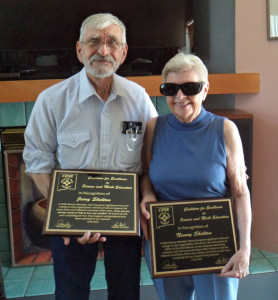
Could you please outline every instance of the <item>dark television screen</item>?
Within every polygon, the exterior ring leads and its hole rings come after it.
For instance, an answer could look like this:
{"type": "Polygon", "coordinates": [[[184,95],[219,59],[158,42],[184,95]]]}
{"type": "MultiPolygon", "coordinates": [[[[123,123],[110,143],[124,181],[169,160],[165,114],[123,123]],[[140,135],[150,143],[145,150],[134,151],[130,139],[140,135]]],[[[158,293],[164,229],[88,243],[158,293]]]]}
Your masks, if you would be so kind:
{"type": "Polygon", "coordinates": [[[127,28],[127,40],[130,48],[149,48],[180,47],[185,45],[185,36],[184,32],[185,16],[185,0],[76,0],[0,0],[0,51],[27,50],[50,50],[73,49],[79,37],[79,31],[82,21],[88,16],[94,13],[101,12],[111,12],[120,18],[125,24],[127,28]]]}

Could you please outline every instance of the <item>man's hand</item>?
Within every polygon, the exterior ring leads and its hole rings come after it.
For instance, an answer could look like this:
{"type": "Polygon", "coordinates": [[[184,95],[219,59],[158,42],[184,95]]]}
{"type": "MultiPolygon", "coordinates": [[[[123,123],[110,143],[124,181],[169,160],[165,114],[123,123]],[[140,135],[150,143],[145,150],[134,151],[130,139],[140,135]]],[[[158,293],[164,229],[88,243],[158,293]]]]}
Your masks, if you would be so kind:
{"type": "MultiPolygon", "coordinates": [[[[91,236],[91,232],[90,231],[86,231],[82,237],[75,238],[79,243],[84,245],[85,244],[91,244],[99,241],[100,242],[105,242],[106,240],[106,238],[102,236],[101,235],[100,233],[96,233],[91,236]]],[[[64,245],[66,246],[70,244],[70,237],[63,237],[64,241],[64,245]]]]}

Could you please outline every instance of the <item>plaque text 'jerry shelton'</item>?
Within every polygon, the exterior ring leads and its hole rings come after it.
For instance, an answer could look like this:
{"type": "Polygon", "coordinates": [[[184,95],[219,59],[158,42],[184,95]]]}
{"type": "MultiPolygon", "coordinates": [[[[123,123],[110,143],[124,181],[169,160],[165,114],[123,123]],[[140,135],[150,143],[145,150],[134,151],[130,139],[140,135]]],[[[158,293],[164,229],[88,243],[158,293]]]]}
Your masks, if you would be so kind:
{"type": "Polygon", "coordinates": [[[48,202],[47,215],[44,230],[44,234],[52,234],[73,235],[82,234],[89,229],[93,233],[97,232],[108,235],[139,235],[139,220],[138,197],[138,177],[137,173],[125,172],[116,172],[69,170],[54,170],[52,177],[49,197],[48,202]]]}

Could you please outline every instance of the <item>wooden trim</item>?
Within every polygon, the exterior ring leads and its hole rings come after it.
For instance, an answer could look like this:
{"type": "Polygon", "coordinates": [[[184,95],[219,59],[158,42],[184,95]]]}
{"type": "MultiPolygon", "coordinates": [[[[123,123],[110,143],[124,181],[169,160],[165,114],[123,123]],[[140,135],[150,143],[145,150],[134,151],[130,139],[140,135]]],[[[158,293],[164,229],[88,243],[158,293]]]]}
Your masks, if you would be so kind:
{"type": "MultiPolygon", "coordinates": [[[[209,79],[210,85],[209,94],[228,94],[251,93],[256,93],[260,92],[260,73],[232,73],[230,74],[209,74],[209,79]]],[[[159,87],[162,82],[161,76],[151,76],[147,77],[129,77],[129,79],[136,82],[145,88],[147,92],[150,96],[161,96],[159,89],[159,87]]]]}
{"type": "Polygon", "coordinates": [[[126,77],[130,80],[135,82],[144,87],[149,96],[161,96],[159,89],[159,87],[162,83],[162,77],[158,75],[156,76],[149,76],[131,77],[126,77]]]}
{"type": "Polygon", "coordinates": [[[14,81],[0,81],[0,103],[19,102],[34,102],[37,98],[38,94],[45,89],[63,80],[61,79],[55,79],[51,80],[22,80],[14,81]]]}
{"type": "MultiPolygon", "coordinates": [[[[230,74],[209,74],[210,89],[208,94],[227,94],[250,93],[256,93],[260,92],[260,73],[232,73],[230,74]]],[[[19,102],[31,102],[35,101],[39,93],[45,89],[63,80],[64,79],[49,79],[45,80],[27,80],[5,81],[0,81],[0,103],[19,102]]],[[[159,87],[162,81],[161,76],[143,76],[141,77],[126,77],[129,79],[136,82],[145,88],[147,93],[151,96],[160,96],[159,87]]]]}
{"type": "Polygon", "coordinates": [[[210,87],[209,94],[231,94],[252,93],[260,93],[260,73],[236,73],[234,74],[210,74],[209,77],[210,87]]]}
{"type": "Polygon", "coordinates": [[[213,113],[220,116],[227,117],[229,119],[253,119],[253,115],[247,112],[241,110],[235,109],[234,109],[216,110],[218,109],[214,110],[209,110],[213,113]]]}

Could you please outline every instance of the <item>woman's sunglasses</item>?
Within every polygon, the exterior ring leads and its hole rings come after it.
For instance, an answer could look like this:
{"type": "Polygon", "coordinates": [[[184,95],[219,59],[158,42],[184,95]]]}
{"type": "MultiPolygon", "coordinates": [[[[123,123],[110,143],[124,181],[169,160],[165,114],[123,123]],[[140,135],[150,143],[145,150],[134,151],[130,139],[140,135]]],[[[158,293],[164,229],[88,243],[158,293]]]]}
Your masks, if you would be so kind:
{"type": "Polygon", "coordinates": [[[181,84],[169,83],[165,83],[160,86],[160,91],[162,95],[167,96],[174,96],[178,93],[179,89],[181,90],[184,95],[188,96],[195,95],[200,93],[205,83],[203,82],[189,82],[181,84]]]}

